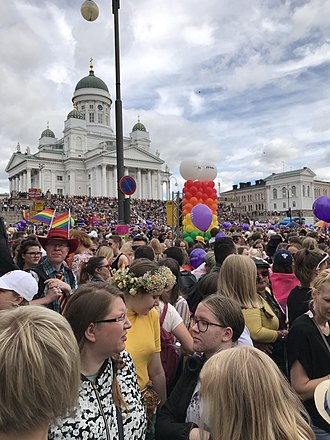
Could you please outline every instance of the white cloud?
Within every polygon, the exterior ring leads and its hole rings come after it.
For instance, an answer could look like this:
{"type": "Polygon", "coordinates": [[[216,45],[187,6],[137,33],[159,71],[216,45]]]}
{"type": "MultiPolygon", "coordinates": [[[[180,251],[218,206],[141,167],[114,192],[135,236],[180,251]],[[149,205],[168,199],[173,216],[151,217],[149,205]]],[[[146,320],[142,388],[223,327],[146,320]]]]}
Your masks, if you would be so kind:
{"type": "MultiPolygon", "coordinates": [[[[124,110],[124,133],[128,134],[139,114],[150,133],[153,151],[158,149],[179,181],[178,169],[181,161],[188,157],[211,160],[217,164],[222,189],[230,189],[233,183],[262,178],[274,171],[309,166],[323,179],[330,173],[325,163],[330,159],[329,145],[330,133],[329,117],[330,93],[328,69],[330,59],[329,38],[330,1],[326,0],[298,0],[265,2],[261,0],[210,0],[203,2],[196,0],[142,0],[121,2],[120,15],[122,94],[124,110]]],[[[72,107],[71,99],[76,82],[88,74],[89,58],[94,57],[94,72],[106,82],[114,99],[113,18],[109,0],[97,0],[100,11],[99,19],[92,23],[85,22],[80,15],[80,4],[63,0],[15,0],[0,3],[1,72],[0,95],[3,110],[0,122],[1,166],[3,171],[19,140],[23,149],[29,145],[34,153],[37,149],[38,139],[48,120],[56,136],[61,137],[64,119],[72,107]]],[[[8,189],[0,175],[0,191],[8,189]]]]}

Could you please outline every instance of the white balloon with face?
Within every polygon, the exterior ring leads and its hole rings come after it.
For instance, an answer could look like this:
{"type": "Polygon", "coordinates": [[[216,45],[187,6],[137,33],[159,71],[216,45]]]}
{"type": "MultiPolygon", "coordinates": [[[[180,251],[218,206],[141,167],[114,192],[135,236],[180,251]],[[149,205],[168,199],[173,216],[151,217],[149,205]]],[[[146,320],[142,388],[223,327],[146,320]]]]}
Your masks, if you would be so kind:
{"type": "Polygon", "coordinates": [[[191,159],[186,159],[181,162],[179,170],[182,177],[186,180],[197,180],[199,175],[200,170],[199,163],[197,160],[191,159]]]}
{"type": "Polygon", "coordinates": [[[217,176],[217,169],[215,165],[213,163],[205,161],[200,161],[199,164],[199,169],[198,180],[202,182],[206,182],[214,180],[217,176]]]}

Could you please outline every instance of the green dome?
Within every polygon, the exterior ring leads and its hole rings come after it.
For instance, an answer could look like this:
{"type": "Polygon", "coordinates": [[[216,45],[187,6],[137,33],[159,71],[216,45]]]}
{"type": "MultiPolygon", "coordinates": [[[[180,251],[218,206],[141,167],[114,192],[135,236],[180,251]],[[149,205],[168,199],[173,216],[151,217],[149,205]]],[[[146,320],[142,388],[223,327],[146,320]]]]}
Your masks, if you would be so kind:
{"type": "Polygon", "coordinates": [[[94,71],[90,69],[89,75],[81,79],[77,84],[75,88],[75,92],[79,89],[88,88],[93,88],[100,89],[104,90],[109,93],[108,87],[107,86],[104,82],[104,81],[94,75],[94,71]]]}
{"type": "Polygon", "coordinates": [[[139,121],[133,126],[132,131],[132,132],[137,131],[142,131],[146,132],[146,127],[139,121]]]}
{"type": "Polygon", "coordinates": [[[67,119],[72,118],[80,119],[84,119],[80,112],[75,108],[73,110],[68,113],[67,118],[67,119]]]}
{"type": "Polygon", "coordinates": [[[45,137],[54,138],[55,138],[55,135],[53,131],[48,128],[44,130],[41,134],[41,138],[45,137]]]}

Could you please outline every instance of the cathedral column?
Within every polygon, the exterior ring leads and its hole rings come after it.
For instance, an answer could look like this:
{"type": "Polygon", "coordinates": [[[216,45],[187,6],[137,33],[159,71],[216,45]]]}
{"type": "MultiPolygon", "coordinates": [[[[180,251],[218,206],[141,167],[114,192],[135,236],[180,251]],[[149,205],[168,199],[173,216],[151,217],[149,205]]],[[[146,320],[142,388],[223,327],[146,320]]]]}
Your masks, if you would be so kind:
{"type": "Polygon", "coordinates": [[[107,189],[107,185],[106,172],[107,174],[106,164],[102,164],[102,188],[101,195],[105,197],[109,196],[108,195],[107,189]]]}
{"type": "Polygon", "coordinates": [[[141,170],[139,167],[137,170],[137,198],[142,199],[142,183],[141,174],[141,170]]]}
{"type": "Polygon", "coordinates": [[[55,194],[57,193],[56,188],[56,172],[53,170],[51,170],[51,189],[50,187],[51,194],[55,194]]]}
{"type": "Polygon", "coordinates": [[[168,178],[166,181],[166,190],[167,200],[171,199],[170,198],[170,181],[168,178]]]}
{"type": "Polygon", "coordinates": [[[118,192],[117,187],[118,189],[117,174],[117,168],[115,165],[114,170],[114,197],[117,198],[118,196],[118,192]]]}
{"type": "Polygon", "coordinates": [[[31,189],[31,169],[29,168],[27,168],[27,179],[26,183],[27,187],[27,192],[29,189],[30,187],[31,189]]]}
{"type": "Polygon", "coordinates": [[[102,182],[101,172],[101,168],[102,167],[98,166],[95,168],[96,178],[96,186],[95,190],[96,190],[95,196],[98,197],[100,197],[102,194],[101,188],[102,182]]]}
{"type": "Polygon", "coordinates": [[[124,171],[124,175],[127,176],[129,175],[129,171],[128,168],[125,167],[124,171]]]}
{"type": "Polygon", "coordinates": [[[90,171],[90,192],[91,196],[94,196],[94,181],[93,183],[94,175],[94,168],[91,168],[90,171]]]}
{"type": "Polygon", "coordinates": [[[161,200],[163,199],[163,193],[161,183],[161,179],[160,172],[158,169],[157,176],[157,187],[158,195],[158,199],[161,200]]]}
{"type": "Polygon", "coordinates": [[[22,192],[26,192],[26,172],[23,172],[22,175],[22,192]]]}
{"type": "Polygon", "coordinates": [[[150,170],[148,170],[148,186],[147,197],[145,198],[152,199],[152,175],[150,170]]]}

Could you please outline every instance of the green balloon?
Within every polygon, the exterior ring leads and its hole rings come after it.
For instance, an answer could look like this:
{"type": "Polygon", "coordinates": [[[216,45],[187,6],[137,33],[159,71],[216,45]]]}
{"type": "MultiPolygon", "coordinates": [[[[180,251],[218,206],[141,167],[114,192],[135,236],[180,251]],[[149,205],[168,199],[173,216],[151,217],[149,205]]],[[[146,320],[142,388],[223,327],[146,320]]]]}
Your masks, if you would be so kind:
{"type": "Polygon", "coordinates": [[[194,241],[192,237],[188,236],[183,240],[189,243],[193,243],[194,241]]]}
{"type": "Polygon", "coordinates": [[[209,230],[207,233],[206,231],[206,236],[209,240],[211,238],[211,234],[209,230]]]}
{"type": "Polygon", "coordinates": [[[185,238],[189,236],[189,233],[185,231],[183,233],[183,237],[185,238]]]}
{"type": "Polygon", "coordinates": [[[194,231],[193,230],[190,234],[190,236],[193,240],[200,234],[198,232],[194,231]]]}

